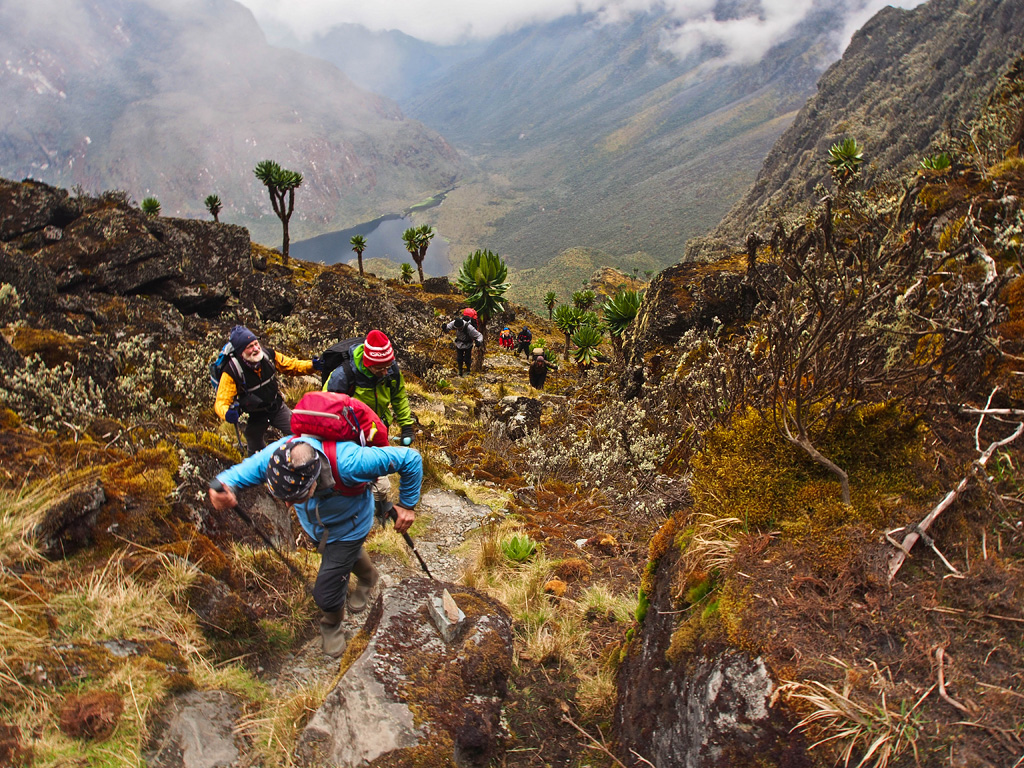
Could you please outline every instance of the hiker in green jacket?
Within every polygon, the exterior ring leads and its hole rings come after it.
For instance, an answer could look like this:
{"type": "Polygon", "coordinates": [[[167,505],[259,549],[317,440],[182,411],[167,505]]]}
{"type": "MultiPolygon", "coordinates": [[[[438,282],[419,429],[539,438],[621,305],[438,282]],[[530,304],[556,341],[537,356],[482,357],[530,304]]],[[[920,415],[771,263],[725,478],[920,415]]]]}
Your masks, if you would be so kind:
{"type": "MultiPolygon", "coordinates": [[[[379,330],[371,330],[363,343],[353,348],[351,358],[338,365],[331,374],[324,387],[325,391],[345,393],[365,403],[378,414],[387,427],[396,422],[401,429],[400,445],[409,446],[414,440],[414,422],[403,377],[396,362],[393,348],[387,336],[379,330]]],[[[374,485],[374,494],[379,502],[385,501],[390,490],[390,482],[387,476],[382,476],[374,485]]]]}

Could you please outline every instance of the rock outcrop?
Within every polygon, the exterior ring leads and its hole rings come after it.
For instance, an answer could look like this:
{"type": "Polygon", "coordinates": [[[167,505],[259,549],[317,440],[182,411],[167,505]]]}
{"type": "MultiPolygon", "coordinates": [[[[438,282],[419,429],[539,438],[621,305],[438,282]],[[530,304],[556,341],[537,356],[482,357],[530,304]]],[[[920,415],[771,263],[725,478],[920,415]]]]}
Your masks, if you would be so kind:
{"type": "Polygon", "coordinates": [[[312,718],[298,741],[297,756],[303,765],[354,768],[386,755],[405,764],[450,764],[462,766],[486,766],[499,754],[501,734],[500,718],[512,661],[511,619],[502,605],[470,588],[414,578],[384,591],[363,631],[350,641],[349,653],[365,648],[312,718]],[[451,642],[446,644],[428,616],[427,602],[439,597],[446,587],[467,618],[451,642]]]}

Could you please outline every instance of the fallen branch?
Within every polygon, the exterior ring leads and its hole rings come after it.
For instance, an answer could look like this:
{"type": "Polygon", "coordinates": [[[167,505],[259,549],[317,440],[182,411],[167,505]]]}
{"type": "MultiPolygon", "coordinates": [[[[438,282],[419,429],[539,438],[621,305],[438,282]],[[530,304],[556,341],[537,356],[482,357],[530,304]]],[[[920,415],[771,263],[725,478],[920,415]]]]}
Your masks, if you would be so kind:
{"type": "MultiPolygon", "coordinates": [[[[946,607],[923,607],[927,611],[947,614],[962,615],[969,613],[965,610],[946,607]]],[[[981,618],[986,618],[1014,622],[1024,624],[1024,618],[1012,617],[987,613],[981,614],[981,618]]],[[[968,616],[968,620],[980,620],[973,616],[968,616]]]]}
{"type": "Polygon", "coordinates": [[[964,705],[952,698],[946,691],[944,675],[944,650],[942,646],[937,646],[935,650],[935,655],[937,663],[937,669],[938,691],[941,698],[952,706],[968,716],[972,716],[970,710],[964,705]]]}
{"type": "Polygon", "coordinates": [[[978,459],[972,462],[971,471],[959,482],[957,486],[944,497],[917,525],[909,527],[909,531],[903,539],[897,551],[890,557],[888,578],[891,582],[909,555],[912,548],[942,512],[949,508],[967,486],[973,473],[978,472],[984,473],[985,466],[995,452],[999,449],[1015,441],[1024,431],[1024,422],[1020,422],[1011,435],[989,445],[978,459]]]}

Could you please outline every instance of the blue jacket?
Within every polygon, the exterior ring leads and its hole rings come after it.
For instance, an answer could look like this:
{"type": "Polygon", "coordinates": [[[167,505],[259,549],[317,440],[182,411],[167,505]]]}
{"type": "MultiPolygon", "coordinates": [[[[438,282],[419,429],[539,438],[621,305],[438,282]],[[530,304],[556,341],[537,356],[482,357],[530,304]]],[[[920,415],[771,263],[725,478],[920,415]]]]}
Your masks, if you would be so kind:
{"type": "MultiPolygon", "coordinates": [[[[423,474],[421,457],[415,449],[400,447],[362,447],[352,442],[338,442],[336,452],[338,469],[341,479],[349,483],[373,483],[378,477],[396,472],[400,474],[400,505],[411,509],[418,503],[423,474]]],[[[373,524],[374,502],[371,485],[367,485],[364,492],[357,496],[344,496],[330,490],[318,491],[312,499],[295,505],[296,514],[304,530],[315,541],[319,541],[323,528],[317,521],[317,508],[321,520],[329,531],[328,542],[362,540],[367,536],[373,524]]],[[[216,476],[220,482],[234,490],[258,485],[266,481],[268,463],[274,451],[289,438],[279,440],[216,476]]],[[[322,454],[324,450],[322,442],[312,437],[294,437],[296,441],[307,442],[322,454]]]]}

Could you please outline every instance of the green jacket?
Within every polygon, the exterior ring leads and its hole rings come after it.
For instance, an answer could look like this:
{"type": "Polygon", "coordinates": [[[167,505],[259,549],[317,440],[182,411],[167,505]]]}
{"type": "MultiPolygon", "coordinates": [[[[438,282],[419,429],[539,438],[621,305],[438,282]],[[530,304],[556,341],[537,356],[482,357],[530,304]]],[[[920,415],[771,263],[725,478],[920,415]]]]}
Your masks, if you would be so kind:
{"type": "Polygon", "coordinates": [[[364,345],[360,344],[353,349],[352,362],[347,361],[335,368],[324,387],[325,391],[346,393],[371,407],[389,427],[391,423],[397,423],[401,427],[414,425],[414,420],[411,411],[403,377],[396,362],[390,366],[386,375],[377,379],[362,363],[364,345]]]}

